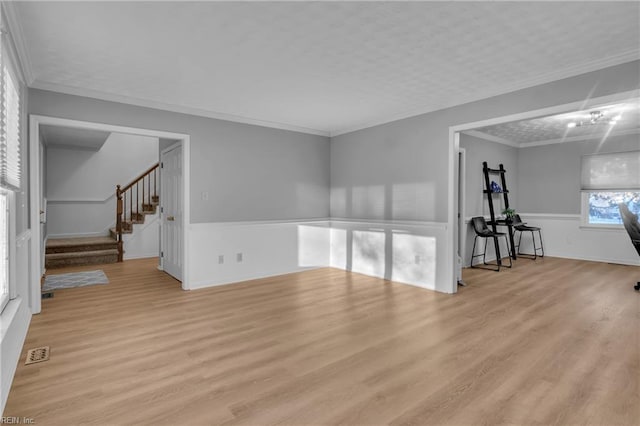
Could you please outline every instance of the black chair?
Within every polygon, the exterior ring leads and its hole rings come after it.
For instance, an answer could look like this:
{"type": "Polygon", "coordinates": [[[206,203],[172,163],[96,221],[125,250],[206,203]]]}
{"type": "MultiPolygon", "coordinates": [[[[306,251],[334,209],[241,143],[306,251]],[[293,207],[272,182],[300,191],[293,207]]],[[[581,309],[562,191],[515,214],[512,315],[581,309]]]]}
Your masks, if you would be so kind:
{"type": "Polygon", "coordinates": [[[525,222],[523,222],[517,213],[514,217],[514,232],[519,232],[518,237],[518,243],[516,244],[517,250],[517,255],[520,256],[529,257],[534,260],[538,257],[538,251],[541,251],[540,257],[544,257],[544,249],[542,240],[541,229],[540,227],[531,226],[527,226],[525,222]],[[532,239],[533,245],[533,254],[529,253],[520,253],[520,244],[523,232],[531,232],[532,239]],[[538,248],[536,245],[535,232],[538,232],[540,245],[538,248]]]}
{"type": "MultiPolygon", "coordinates": [[[[624,226],[631,240],[633,245],[637,251],[640,256],[640,224],[638,220],[638,216],[630,211],[627,205],[621,202],[618,206],[620,211],[624,226]]],[[[640,291],[640,281],[634,287],[635,291],[640,291]]]]}
{"type": "MultiPolygon", "coordinates": [[[[476,235],[475,235],[470,265],[473,268],[479,268],[479,267],[473,265],[474,258],[482,256],[483,258],[483,264],[487,266],[496,266],[498,269],[491,269],[499,272],[501,265],[501,259],[497,259],[496,264],[491,264],[486,262],[486,252],[488,240],[490,238],[494,240],[496,247],[499,243],[499,237],[504,237],[507,248],[507,255],[509,246],[506,233],[500,232],[495,232],[488,228],[487,224],[484,217],[473,217],[471,221],[476,235]],[[475,255],[476,243],[478,237],[485,239],[485,245],[483,253],[475,255]]],[[[509,262],[509,266],[504,266],[511,268],[512,264],[511,258],[508,254],[509,262]]],[[[499,256],[497,252],[495,256],[499,256]]],[[[481,268],[482,269],[490,269],[488,268],[481,268]]]]}

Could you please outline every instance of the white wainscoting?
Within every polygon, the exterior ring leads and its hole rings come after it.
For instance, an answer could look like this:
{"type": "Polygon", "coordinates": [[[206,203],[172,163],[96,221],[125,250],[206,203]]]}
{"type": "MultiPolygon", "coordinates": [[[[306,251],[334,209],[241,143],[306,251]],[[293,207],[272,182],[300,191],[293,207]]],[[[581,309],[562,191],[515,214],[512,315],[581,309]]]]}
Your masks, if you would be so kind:
{"type": "MultiPolygon", "coordinates": [[[[640,265],[640,258],[632,245],[627,232],[623,229],[613,229],[581,227],[581,215],[520,213],[522,220],[531,226],[537,226],[541,228],[545,252],[546,256],[632,265],[640,265]]],[[[469,266],[470,255],[475,232],[469,224],[467,228],[466,251],[464,261],[464,266],[469,266]]],[[[530,233],[523,233],[521,252],[533,253],[530,233]]],[[[492,243],[489,243],[487,259],[494,260],[495,256],[492,243]]],[[[478,239],[480,245],[483,239],[478,239]]],[[[504,250],[503,243],[500,250],[504,250]]],[[[477,258],[476,263],[482,260],[477,258]]],[[[506,228],[502,228],[506,233],[506,228]]],[[[536,232],[536,242],[538,236],[536,232]]]]}
{"type": "Polygon", "coordinates": [[[450,283],[447,282],[446,259],[447,248],[446,237],[447,223],[421,222],[367,221],[358,221],[342,219],[331,219],[331,240],[330,265],[334,267],[442,292],[450,292],[450,283]]]}
{"type": "Polygon", "coordinates": [[[450,291],[446,281],[447,274],[444,267],[447,248],[445,223],[379,221],[369,222],[324,219],[315,221],[282,221],[190,224],[190,254],[189,264],[192,289],[225,284],[329,266],[443,292],[450,291]],[[242,260],[238,261],[238,253],[242,253],[242,260]]]}
{"type": "Polygon", "coordinates": [[[275,221],[190,224],[190,255],[187,266],[190,272],[190,289],[227,284],[231,283],[329,266],[330,242],[330,229],[328,220],[316,221],[275,221]],[[243,260],[237,260],[240,253],[243,260]]]}
{"type": "MultiPolygon", "coordinates": [[[[640,258],[635,250],[625,229],[612,229],[581,227],[581,215],[531,214],[524,213],[520,216],[528,225],[541,227],[546,255],[556,257],[634,265],[640,265],[640,258]]],[[[522,243],[522,251],[528,251],[532,250],[530,242],[530,233],[525,233],[522,243]]]]}
{"type": "Polygon", "coordinates": [[[10,301],[0,315],[0,412],[4,409],[11,385],[27,333],[32,314],[29,304],[30,280],[29,256],[31,239],[30,231],[26,231],[16,238],[16,297],[10,301]]]}

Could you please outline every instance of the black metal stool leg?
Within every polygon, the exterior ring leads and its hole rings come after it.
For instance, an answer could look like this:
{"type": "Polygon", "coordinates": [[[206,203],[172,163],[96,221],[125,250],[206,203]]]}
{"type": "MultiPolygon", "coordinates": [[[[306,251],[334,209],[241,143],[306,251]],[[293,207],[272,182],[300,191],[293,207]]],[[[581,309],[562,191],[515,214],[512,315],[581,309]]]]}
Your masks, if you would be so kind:
{"type": "Polygon", "coordinates": [[[505,267],[511,268],[512,266],[512,259],[510,253],[509,249],[508,251],[509,246],[509,242],[507,237],[508,236],[504,235],[505,239],[506,247],[507,245],[507,250],[509,261],[509,266],[505,265],[505,267]]]}
{"type": "Polygon", "coordinates": [[[520,255],[520,247],[522,235],[522,231],[516,230],[513,232],[518,232],[518,242],[516,246],[517,250],[517,254],[520,255]]]}
{"type": "Polygon", "coordinates": [[[489,265],[486,262],[486,252],[488,240],[488,238],[485,238],[485,243],[483,255],[483,264],[485,265],[489,265]]]}
{"type": "Polygon", "coordinates": [[[534,251],[533,255],[533,259],[536,260],[537,258],[537,249],[535,239],[534,230],[530,231],[532,236],[532,242],[534,251]]]}
{"type": "Polygon", "coordinates": [[[474,242],[472,250],[471,258],[470,263],[470,267],[472,268],[476,267],[473,264],[474,257],[477,239],[479,237],[476,235],[474,239],[474,242]]]}
{"type": "Polygon", "coordinates": [[[541,230],[539,229],[538,231],[540,240],[540,244],[541,252],[542,253],[540,257],[544,257],[544,251],[543,242],[541,234],[541,230]]]}

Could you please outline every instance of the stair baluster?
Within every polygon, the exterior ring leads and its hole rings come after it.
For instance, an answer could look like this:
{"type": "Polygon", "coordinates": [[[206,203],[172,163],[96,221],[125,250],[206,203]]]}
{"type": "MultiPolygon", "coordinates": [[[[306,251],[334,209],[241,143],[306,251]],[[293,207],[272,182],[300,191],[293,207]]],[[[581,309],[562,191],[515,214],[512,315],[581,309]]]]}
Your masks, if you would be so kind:
{"type": "Polygon", "coordinates": [[[122,262],[124,250],[122,233],[133,231],[133,223],[142,221],[145,214],[155,212],[155,205],[158,201],[157,189],[158,169],[160,164],[155,164],[131,182],[123,187],[116,185],[116,226],[114,231],[115,237],[118,243],[118,262],[122,262]],[[153,196],[151,192],[151,181],[153,178],[153,196]],[[134,188],[136,197],[134,206],[134,188]],[[140,194],[140,186],[142,186],[142,194],[140,194]],[[139,204],[142,200],[142,206],[139,204]]]}
{"type": "Polygon", "coordinates": [[[136,182],[136,214],[135,221],[132,220],[132,224],[136,221],[138,220],[139,216],[139,182],[140,181],[136,182]]]}
{"type": "Polygon", "coordinates": [[[118,258],[118,262],[123,262],[123,251],[122,228],[123,202],[120,185],[116,185],[116,205],[116,230],[117,236],[118,258]]]}

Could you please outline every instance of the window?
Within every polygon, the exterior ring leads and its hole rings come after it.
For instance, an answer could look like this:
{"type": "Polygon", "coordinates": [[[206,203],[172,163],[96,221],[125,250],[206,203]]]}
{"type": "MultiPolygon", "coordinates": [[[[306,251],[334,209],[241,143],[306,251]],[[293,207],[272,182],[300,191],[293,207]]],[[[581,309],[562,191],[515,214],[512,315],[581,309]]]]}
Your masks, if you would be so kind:
{"type": "Polygon", "coordinates": [[[583,202],[582,211],[583,225],[617,227],[622,227],[622,221],[619,211],[618,204],[625,203],[633,213],[640,215],[640,151],[589,155],[583,156],[582,161],[582,198],[583,202]]]}
{"type": "MultiPolygon", "coordinates": [[[[2,311],[14,293],[15,283],[15,272],[11,267],[16,263],[11,261],[14,252],[10,243],[15,236],[15,228],[14,221],[16,210],[14,201],[16,192],[20,190],[21,181],[20,140],[21,103],[20,91],[21,84],[14,66],[10,37],[6,31],[2,31],[0,37],[0,198],[0,311],[2,311]]],[[[6,28],[4,16],[0,16],[1,27],[6,28]]]]}

